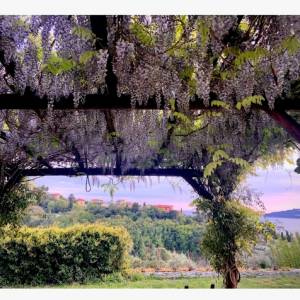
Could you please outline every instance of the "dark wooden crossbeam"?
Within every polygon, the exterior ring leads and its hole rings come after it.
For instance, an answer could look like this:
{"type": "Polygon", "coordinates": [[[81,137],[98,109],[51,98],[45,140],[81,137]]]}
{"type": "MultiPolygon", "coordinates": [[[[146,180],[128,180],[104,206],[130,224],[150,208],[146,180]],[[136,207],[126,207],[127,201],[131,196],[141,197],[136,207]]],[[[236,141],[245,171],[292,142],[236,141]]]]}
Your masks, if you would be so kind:
{"type": "Polygon", "coordinates": [[[22,176],[76,176],[84,175],[99,176],[106,176],[110,175],[117,176],[160,176],[177,177],[181,177],[185,179],[193,188],[199,195],[204,197],[208,199],[213,199],[213,197],[207,190],[200,182],[195,180],[194,178],[201,178],[203,175],[202,171],[190,169],[168,168],[163,169],[153,168],[142,170],[135,168],[129,169],[123,172],[118,168],[109,169],[107,168],[87,168],[78,170],[70,168],[53,168],[51,169],[41,168],[39,169],[29,169],[21,170],[22,176]]]}
{"type": "MultiPolygon", "coordinates": [[[[88,110],[90,109],[105,110],[105,111],[114,109],[119,110],[125,110],[140,109],[144,110],[163,109],[165,105],[164,99],[161,102],[161,106],[157,108],[157,104],[154,98],[150,98],[147,103],[142,104],[138,104],[133,108],[131,104],[130,96],[123,95],[121,97],[105,95],[88,95],[83,103],[80,103],[78,107],[74,107],[73,98],[74,97],[62,98],[54,102],[53,109],[58,110],[88,110]]],[[[265,111],[277,124],[287,130],[296,141],[300,144],[300,124],[286,113],[288,111],[300,112],[300,100],[294,99],[286,99],[284,100],[277,100],[275,104],[275,110],[270,110],[267,106],[252,105],[253,109],[265,111]]],[[[31,93],[25,93],[24,95],[4,94],[0,95],[0,109],[5,109],[46,110],[49,102],[47,98],[41,98],[31,93]]],[[[200,99],[195,100],[197,101],[191,101],[189,110],[216,110],[221,109],[216,107],[206,107],[200,99]]]]}
{"type": "MultiPolygon", "coordinates": [[[[54,102],[53,110],[90,110],[105,110],[105,111],[114,109],[119,110],[130,110],[134,109],[141,110],[148,110],[163,109],[166,103],[163,98],[160,107],[158,107],[154,97],[149,99],[147,103],[139,104],[132,108],[130,96],[124,96],[118,97],[115,95],[94,95],[87,95],[84,102],[80,103],[78,107],[74,107],[73,98],[74,97],[62,98],[54,102]]],[[[296,99],[288,99],[282,100],[278,99],[275,104],[275,110],[270,110],[267,106],[252,105],[253,109],[265,111],[277,124],[287,130],[296,141],[300,144],[300,124],[287,115],[286,111],[291,111],[300,112],[300,100],[296,99]]],[[[40,110],[47,110],[49,101],[47,98],[41,98],[31,93],[25,93],[24,95],[6,94],[0,95],[0,109],[9,109],[40,110]]],[[[189,110],[218,110],[221,108],[215,107],[206,107],[200,99],[190,102],[189,110]]]]}
{"type": "MultiPolygon", "coordinates": [[[[113,97],[115,96],[92,94],[94,95],[87,95],[84,102],[79,104],[78,107],[74,107],[73,96],[66,98],[62,97],[57,101],[55,101],[53,105],[53,109],[57,110],[92,109],[105,110],[116,109],[121,110],[128,109],[132,109],[131,101],[129,96],[113,97]]],[[[20,109],[24,110],[39,109],[43,110],[48,108],[49,100],[45,97],[41,98],[32,94],[16,95],[18,94],[2,94],[0,97],[0,109],[20,109]]],[[[149,99],[148,103],[141,105],[137,104],[135,108],[138,109],[156,109],[163,108],[164,104],[163,101],[161,107],[158,107],[154,98],[149,99]]]]}
{"type": "Polygon", "coordinates": [[[68,176],[91,175],[101,175],[105,176],[109,175],[120,176],[164,176],[181,177],[185,176],[192,177],[202,177],[202,173],[203,172],[191,169],[167,168],[163,169],[153,168],[143,170],[136,168],[134,168],[123,171],[118,168],[112,168],[114,169],[106,168],[85,168],[81,169],[63,168],[54,168],[50,169],[46,168],[41,168],[37,169],[26,169],[21,171],[24,176],[68,176]]]}
{"type": "MultiPolygon", "coordinates": [[[[146,110],[151,109],[163,109],[166,103],[163,98],[159,107],[158,107],[154,97],[148,99],[147,103],[139,104],[132,108],[130,96],[124,95],[119,97],[102,94],[94,94],[85,96],[85,101],[79,104],[78,107],[74,107],[73,97],[71,96],[67,98],[62,97],[57,101],[54,102],[53,109],[58,110],[86,110],[90,109],[107,110],[115,109],[119,110],[136,109],[142,109],[146,110]]],[[[0,94],[0,109],[20,109],[24,110],[39,109],[43,110],[48,108],[49,100],[45,97],[41,98],[31,93],[23,94],[25,95],[13,94],[0,94]]],[[[276,106],[277,110],[283,111],[300,111],[300,100],[287,99],[277,101],[276,106]]],[[[209,109],[217,109],[214,107],[206,107],[200,99],[190,101],[190,110],[209,109]]],[[[256,109],[262,109],[264,108],[258,105],[253,107],[256,109]]]]}
{"type": "MultiPolygon", "coordinates": [[[[94,109],[101,110],[108,110],[115,109],[122,110],[133,109],[131,102],[130,96],[123,95],[120,97],[107,95],[92,94],[94,95],[86,95],[84,102],[80,103],[77,108],[74,106],[73,97],[72,95],[67,98],[62,97],[57,101],[55,101],[53,105],[53,109],[58,110],[75,110],[73,109],[82,110],[94,109]]],[[[48,108],[49,100],[45,97],[41,98],[33,94],[29,93],[23,95],[13,94],[0,94],[0,109],[17,109],[26,110],[39,109],[43,110],[48,108]]],[[[134,109],[162,109],[165,104],[163,99],[159,108],[154,98],[150,98],[147,103],[141,105],[137,103],[134,109]]],[[[195,109],[204,108],[204,105],[196,102],[191,102],[191,109],[195,109]]]]}

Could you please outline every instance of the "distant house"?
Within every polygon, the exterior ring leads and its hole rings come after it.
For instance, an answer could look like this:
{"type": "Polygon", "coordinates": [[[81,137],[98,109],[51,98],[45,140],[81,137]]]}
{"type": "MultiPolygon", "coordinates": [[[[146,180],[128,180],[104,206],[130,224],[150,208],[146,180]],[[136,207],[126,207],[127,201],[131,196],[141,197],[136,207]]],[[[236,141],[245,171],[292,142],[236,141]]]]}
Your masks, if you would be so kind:
{"type": "Polygon", "coordinates": [[[53,199],[57,200],[61,197],[63,196],[59,193],[51,193],[50,195],[53,199]]]}
{"type": "Polygon", "coordinates": [[[131,208],[133,204],[133,202],[129,201],[126,202],[126,203],[129,208],[131,208]]]}
{"type": "Polygon", "coordinates": [[[74,202],[78,204],[80,206],[85,206],[86,200],[84,199],[76,199],[74,202]]]}
{"type": "Polygon", "coordinates": [[[127,207],[131,207],[130,204],[132,205],[131,203],[126,200],[122,199],[118,200],[117,199],[116,203],[118,207],[123,208],[127,207]]]}
{"type": "Polygon", "coordinates": [[[91,203],[96,204],[103,205],[104,204],[104,200],[100,199],[93,199],[92,198],[91,203]]]}
{"type": "Polygon", "coordinates": [[[173,205],[167,205],[159,204],[157,205],[153,205],[153,207],[160,209],[166,212],[169,212],[173,210],[173,205]]]}

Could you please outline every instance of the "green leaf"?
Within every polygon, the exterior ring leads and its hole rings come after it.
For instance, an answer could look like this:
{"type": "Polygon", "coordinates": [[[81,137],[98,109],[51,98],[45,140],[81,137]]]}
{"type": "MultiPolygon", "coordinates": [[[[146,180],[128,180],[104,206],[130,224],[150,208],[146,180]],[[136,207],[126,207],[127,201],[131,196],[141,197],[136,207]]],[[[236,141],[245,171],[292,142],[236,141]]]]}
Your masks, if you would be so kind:
{"type": "Polygon", "coordinates": [[[151,32],[154,28],[154,26],[150,27],[151,26],[146,26],[140,23],[137,19],[138,18],[133,18],[130,27],[131,32],[134,34],[141,44],[151,47],[154,46],[155,42],[155,39],[151,32]]]}
{"type": "Polygon", "coordinates": [[[175,108],[176,100],[174,98],[170,98],[168,101],[170,106],[171,111],[175,111],[175,110],[176,106],[175,108]]]}
{"type": "Polygon", "coordinates": [[[298,52],[300,48],[300,43],[299,39],[295,36],[291,36],[283,40],[281,46],[280,45],[280,50],[287,50],[290,55],[292,55],[298,52]]]}
{"type": "Polygon", "coordinates": [[[236,67],[240,67],[244,65],[247,61],[251,62],[253,64],[257,63],[260,59],[266,56],[267,56],[268,52],[266,49],[258,47],[254,50],[249,50],[241,52],[238,54],[234,61],[234,63],[236,67]]]}
{"type": "Polygon", "coordinates": [[[195,129],[200,129],[203,125],[203,119],[201,118],[199,118],[195,120],[193,124],[195,129]]]}
{"type": "Polygon", "coordinates": [[[90,51],[86,51],[81,54],[79,58],[79,63],[84,65],[88,63],[97,53],[97,51],[89,50],[90,51]]]}
{"type": "Polygon", "coordinates": [[[7,123],[5,122],[3,122],[2,127],[3,132],[4,131],[8,131],[9,129],[9,127],[7,123]]]}
{"type": "Polygon", "coordinates": [[[227,109],[231,108],[230,107],[229,104],[223,101],[219,100],[214,100],[211,102],[211,106],[221,107],[227,109]]]}
{"type": "Polygon", "coordinates": [[[250,165],[247,161],[241,158],[237,158],[239,157],[235,158],[229,158],[229,162],[230,161],[244,168],[248,168],[250,165]]]}
{"type": "Polygon", "coordinates": [[[63,58],[56,55],[52,55],[48,60],[48,62],[43,66],[43,70],[47,71],[53,74],[53,75],[57,75],[70,71],[75,68],[76,64],[75,60],[63,58]]]}
{"type": "Polygon", "coordinates": [[[209,37],[209,30],[210,30],[206,23],[202,20],[200,21],[199,21],[197,25],[199,33],[200,33],[201,39],[202,47],[205,47],[208,41],[209,37]]]}
{"type": "Polygon", "coordinates": [[[236,108],[239,110],[241,110],[243,108],[247,108],[254,104],[262,105],[262,101],[264,101],[265,100],[263,96],[259,95],[253,95],[255,96],[250,96],[245,98],[241,100],[236,104],[236,108]]]}
{"type": "Polygon", "coordinates": [[[34,35],[30,33],[28,36],[29,41],[36,47],[36,51],[37,59],[40,63],[41,62],[43,61],[43,51],[42,42],[42,38],[40,34],[38,35],[34,35]]]}
{"type": "Polygon", "coordinates": [[[213,155],[213,160],[214,162],[220,160],[221,158],[228,159],[229,159],[229,155],[224,151],[220,149],[216,151],[215,151],[213,155]]]}
{"type": "MultiPolygon", "coordinates": [[[[251,166],[248,162],[241,158],[237,157],[229,157],[229,155],[223,150],[222,149],[214,150],[214,146],[213,148],[212,146],[207,149],[211,153],[214,151],[212,158],[212,162],[211,162],[205,166],[204,171],[204,177],[208,177],[211,176],[214,171],[226,161],[229,161],[238,165],[242,167],[243,168],[247,168],[247,169],[251,166]]],[[[219,148],[228,148],[226,145],[228,144],[224,144],[219,148]]]]}
{"type": "Polygon", "coordinates": [[[53,147],[58,148],[59,148],[60,144],[60,140],[56,137],[52,137],[51,139],[51,143],[53,147]]]}
{"type": "Polygon", "coordinates": [[[187,16],[183,15],[184,16],[180,16],[180,20],[176,26],[175,29],[175,43],[177,43],[181,38],[183,34],[185,25],[186,25],[188,18],[187,16]]]}
{"type": "Polygon", "coordinates": [[[183,80],[187,82],[190,89],[190,94],[193,95],[195,94],[196,90],[196,74],[195,70],[193,66],[186,66],[180,71],[179,76],[179,77],[183,80]]]}
{"type": "Polygon", "coordinates": [[[228,80],[235,77],[236,76],[236,72],[235,72],[232,70],[227,70],[223,71],[219,73],[222,80],[228,80]]]}
{"type": "Polygon", "coordinates": [[[195,71],[193,66],[186,66],[180,71],[179,76],[182,80],[184,80],[189,81],[192,77],[192,76],[195,72],[195,71]]]}
{"type": "Polygon", "coordinates": [[[95,34],[89,29],[85,27],[79,26],[74,26],[72,30],[72,34],[73,34],[84,40],[90,40],[95,39],[95,34]]]}
{"type": "Polygon", "coordinates": [[[240,30],[245,32],[248,31],[249,27],[249,23],[245,20],[244,19],[241,23],[240,21],[239,28],[240,30]]]}
{"type": "Polygon", "coordinates": [[[147,141],[147,145],[148,144],[150,148],[154,149],[158,149],[159,143],[157,140],[158,139],[150,139],[147,141]]]}
{"type": "Polygon", "coordinates": [[[109,133],[112,138],[119,137],[120,137],[120,134],[117,132],[111,132],[109,133]]]}
{"type": "Polygon", "coordinates": [[[173,113],[174,117],[175,117],[179,120],[186,124],[187,124],[191,123],[191,119],[186,115],[183,113],[179,112],[175,112],[173,113]]]}
{"type": "Polygon", "coordinates": [[[207,164],[204,169],[204,173],[203,174],[205,178],[210,177],[215,170],[220,166],[222,165],[224,161],[222,160],[217,160],[219,161],[214,161],[207,164]]]}
{"type": "Polygon", "coordinates": [[[15,26],[17,27],[21,27],[26,30],[30,30],[30,26],[29,23],[26,22],[26,16],[19,16],[14,22],[15,26]]]}

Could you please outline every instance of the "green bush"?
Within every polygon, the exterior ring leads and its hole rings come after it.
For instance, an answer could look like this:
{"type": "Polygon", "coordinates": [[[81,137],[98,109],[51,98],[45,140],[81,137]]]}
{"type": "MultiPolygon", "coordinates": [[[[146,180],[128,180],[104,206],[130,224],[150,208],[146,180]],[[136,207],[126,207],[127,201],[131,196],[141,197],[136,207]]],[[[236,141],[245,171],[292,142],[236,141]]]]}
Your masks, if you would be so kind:
{"type": "Polygon", "coordinates": [[[190,259],[183,254],[184,253],[179,254],[174,252],[172,256],[172,257],[168,263],[171,268],[175,271],[179,270],[181,268],[187,268],[191,270],[195,269],[196,268],[196,264],[190,259]]]}
{"type": "Polygon", "coordinates": [[[13,285],[28,284],[32,285],[43,284],[53,284],[79,282],[101,278],[106,275],[125,271],[128,266],[128,253],[131,247],[131,241],[126,229],[114,227],[114,228],[98,225],[79,225],[64,229],[53,227],[43,229],[41,228],[34,228],[22,227],[18,229],[7,227],[2,231],[2,237],[0,243],[0,281],[1,285],[13,285]]]}
{"type": "Polygon", "coordinates": [[[274,241],[274,243],[271,248],[272,250],[273,259],[274,259],[276,266],[281,267],[300,268],[300,238],[299,234],[295,234],[297,235],[289,242],[286,240],[279,239],[274,241]]]}
{"type": "Polygon", "coordinates": [[[175,271],[179,270],[183,268],[187,268],[191,270],[195,269],[197,266],[196,262],[195,262],[182,253],[177,253],[174,251],[172,252],[160,247],[156,248],[147,248],[145,257],[142,259],[138,257],[131,256],[131,266],[133,269],[138,268],[152,268],[157,269],[166,268],[171,269],[175,271]]]}
{"type": "Polygon", "coordinates": [[[19,184],[16,188],[12,190],[8,193],[0,194],[0,227],[4,226],[8,224],[16,224],[19,222],[24,211],[31,201],[32,202],[36,195],[29,189],[28,185],[24,184],[19,184]]]}
{"type": "Polygon", "coordinates": [[[260,243],[255,247],[252,256],[247,253],[243,253],[242,262],[243,267],[249,268],[251,269],[255,269],[259,268],[264,269],[273,267],[273,262],[271,250],[269,246],[266,241],[260,241],[260,243]]]}

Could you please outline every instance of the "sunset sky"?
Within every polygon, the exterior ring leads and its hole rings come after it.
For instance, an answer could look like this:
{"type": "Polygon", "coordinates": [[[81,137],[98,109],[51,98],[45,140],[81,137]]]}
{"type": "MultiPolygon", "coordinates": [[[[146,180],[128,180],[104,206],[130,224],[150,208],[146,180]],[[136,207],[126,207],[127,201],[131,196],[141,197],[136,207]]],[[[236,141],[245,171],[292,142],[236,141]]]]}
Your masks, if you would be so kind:
{"type": "MultiPolygon", "coordinates": [[[[294,172],[296,165],[291,165],[285,164],[284,166],[275,168],[269,168],[266,170],[256,170],[257,176],[249,176],[247,180],[247,185],[258,193],[262,193],[261,198],[265,205],[267,212],[291,209],[294,208],[300,208],[300,175],[294,172]]],[[[189,204],[195,197],[191,187],[184,181],[180,179],[168,178],[157,178],[153,177],[145,182],[136,182],[134,190],[130,189],[129,183],[118,185],[118,191],[115,193],[114,200],[123,199],[134,202],[153,204],[172,204],[177,209],[190,210],[189,204]]],[[[106,201],[111,200],[108,192],[103,191],[102,187],[93,186],[90,192],[85,192],[85,177],[72,177],[58,176],[54,177],[46,176],[35,180],[37,185],[44,185],[48,186],[51,193],[57,192],[67,197],[71,192],[78,198],[90,199],[95,198],[100,198],[106,201]]],[[[100,184],[108,182],[108,177],[99,177],[100,184]]],[[[300,157],[296,153],[295,158],[300,157]]]]}

